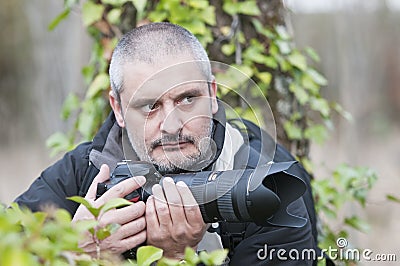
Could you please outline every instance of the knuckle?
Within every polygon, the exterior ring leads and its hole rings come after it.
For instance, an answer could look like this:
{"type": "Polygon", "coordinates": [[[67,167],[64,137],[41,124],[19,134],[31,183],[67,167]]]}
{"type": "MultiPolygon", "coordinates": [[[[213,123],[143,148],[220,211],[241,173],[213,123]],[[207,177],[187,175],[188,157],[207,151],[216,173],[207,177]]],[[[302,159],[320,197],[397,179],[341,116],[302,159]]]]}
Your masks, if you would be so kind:
{"type": "Polygon", "coordinates": [[[168,206],[163,204],[164,205],[162,205],[158,207],[157,208],[157,212],[158,214],[163,216],[165,215],[169,215],[169,210],[168,206]]]}
{"type": "Polygon", "coordinates": [[[139,219],[135,221],[135,232],[139,232],[143,231],[146,227],[146,222],[144,218],[139,218],[139,219]]]}
{"type": "Polygon", "coordinates": [[[180,239],[186,237],[187,233],[186,229],[182,226],[176,226],[178,227],[174,228],[173,235],[176,237],[174,238],[180,239]]]}
{"type": "Polygon", "coordinates": [[[114,189],[118,197],[123,197],[124,195],[124,186],[121,186],[121,184],[119,184],[115,186],[111,189],[114,189]]]}

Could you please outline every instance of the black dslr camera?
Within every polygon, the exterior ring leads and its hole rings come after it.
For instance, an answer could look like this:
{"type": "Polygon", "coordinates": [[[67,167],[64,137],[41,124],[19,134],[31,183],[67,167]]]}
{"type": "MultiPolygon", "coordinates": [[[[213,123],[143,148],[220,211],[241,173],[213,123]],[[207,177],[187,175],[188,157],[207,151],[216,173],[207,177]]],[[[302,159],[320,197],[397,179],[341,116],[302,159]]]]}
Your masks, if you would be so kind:
{"type": "MultiPolygon", "coordinates": [[[[271,163],[259,166],[254,169],[244,169],[221,171],[212,171],[192,172],[173,175],[167,175],[173,178],[175,182],[182,181],[187,184],[198,204],[205,223],[212,223],[220,221],[233,222],[253,222],[260,226],[272,225],[294,227],[301,227],[306,223],[307,219],[287,213],[288,205],[303,195],[306,189],[304,181],[288,172],[289,168],[297,162],[289,162],[271,163]]],[[[125,161],[118,164],[107,182],[99,183],[97,187],[97,198],[114,186],[125,179],[136,176],[146,176],[146,184],[124,197],[131,202],[146,201],[151,194],[151,189],[154,184],[162,184],[163,176],[156,170],[152,164],[145,162],[135,162],[125,161]]],[[[125,258],[135,258],[137,247],[124,253],[125,258]]]]}

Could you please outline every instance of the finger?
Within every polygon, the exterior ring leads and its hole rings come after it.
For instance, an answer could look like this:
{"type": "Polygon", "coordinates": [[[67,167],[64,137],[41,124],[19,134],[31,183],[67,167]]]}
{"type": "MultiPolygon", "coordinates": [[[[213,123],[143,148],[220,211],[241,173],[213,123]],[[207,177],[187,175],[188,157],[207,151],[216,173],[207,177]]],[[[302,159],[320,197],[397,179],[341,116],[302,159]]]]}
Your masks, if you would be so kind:
{"type": "Polygon", "coordinates": [[[100,183],[104,182],[110,178],[110,173],[109,168],[106,164],[102,164],[104,165],[101,165],[100,170],[96,177],[93,179],[92,183],[89,188],[85,198],[88,199],[95,200],[96,198],[97,184],[100,183]]]}
{"type": "Polygon", "coordinates": [[[125,248],[126,248],[124,251],[134,248],[143,243],[145,243],[146,239],[146,230],[144,230],[139,233],[133,236],[126,238],[121,241],[121,245],[125,248]]]}
{"type": "Polygon", "coordinates": [[[161,227],[168,227],[172,222],[170,214],[169,207],[166,201],[162,187],[158,184],[156,184],[155,186],[154,184],[152,191],[153,191],[154,201],[155,210],[157,215],[160,226],[161,227]]]}
{"type": "Polygon", "coordinates": [[[116,223],[122,225],[123,225],[130,222],[140,218],[140,217],[144,217],[145,213],[146,206],[144,202],[140,201],[138,202],[120,209],[111,210],[102,215],[100,220],[99,222],[100,227],[105,226],[112,223],[116,223]]]}
{"type": "Polygon", "coordinates": [[[185,215],[182,202],[181,197],[177,188],[172,178],[168,177],[166,177],[163,181],[163,187],[165,196],[168,203],[168,205],[173,224],[174,224],[185,221],[185,215]]]}
{"type": "Polygon", "coordinates": [[[127,250],[135,247],[145,242],[146,238],[146,231],[144,230],[136,234],[124,239],[119,239],[117,235],[113,234],[110,236],[104,239],[100,242],[100,249],[104,251],[108,251],[115,254],[121,253],[127,250]]]}
{"type": "Polygon", "coordinates": [[[143,176],[134,176],[136,177],[129,178],[117,184],[110,189],[105,192],[98,200],[99,201],[103,203],[104,203],[113,198],[122,198],[143,185],[146,181],[145,177],[143,176]]]}
{"type": "Polygon", "coordinates": [[[179,192],[179,194],[183,203],[186,219],[190,225],[196,225],[204,223],[202,217],[199,206],[198,205],[193,195],[188,187],[184,182],[180,181],[176,184],[176,187],[179,192]]]}
{"type": "Polygon", "coordinates": [[[127,223],[121,226],[114,234],[118,235],[119,240],[120,239],[124,239],[135,235],[139,233],[144,230],[145,230],[146,226],[146,220],[144,216],[137,219],[127,223]]]}
{"type": "Polygon", "coordinates": [[[160,226],[155,208],[154,197],[155,196],[150,196],[147,200],[146,204],[146,208],[145,215],[146,219],[147,227],[152,229],[153,232],[160,226]]]}

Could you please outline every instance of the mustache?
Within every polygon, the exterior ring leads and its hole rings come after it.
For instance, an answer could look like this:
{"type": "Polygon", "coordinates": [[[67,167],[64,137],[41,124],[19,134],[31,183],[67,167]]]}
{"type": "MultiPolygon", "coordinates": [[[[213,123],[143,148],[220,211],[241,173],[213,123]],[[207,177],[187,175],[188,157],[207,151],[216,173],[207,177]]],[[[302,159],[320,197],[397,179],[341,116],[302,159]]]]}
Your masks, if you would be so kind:
{"type": "Polygon", "coordinates": [[[171,143],[188,142],[193,144],[195,143],[195,139],[191,136],[185,135],[163,135],[162,137],[156,140],[151,143],[151,149],[153,149],[157,147],[158,146],[160,146],[171,143]]]}

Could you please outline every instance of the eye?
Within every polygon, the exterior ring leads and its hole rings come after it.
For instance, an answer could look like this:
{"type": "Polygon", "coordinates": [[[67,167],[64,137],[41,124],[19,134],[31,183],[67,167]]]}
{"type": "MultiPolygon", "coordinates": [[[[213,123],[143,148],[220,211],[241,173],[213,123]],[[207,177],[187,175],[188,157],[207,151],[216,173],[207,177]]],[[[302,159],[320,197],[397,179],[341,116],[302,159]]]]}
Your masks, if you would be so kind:
{"type": "Polygon", "coordinates": [[[144,105],[140,108],[142,112],[147,113],[149,113],[153,112],[159,108],[159,104],[157,103],[153,103],[155,104],[148,104],[144,105]]]}
{"type": "Polygon", "coordinates": [[[194,97],[192,96],[187,96],[185,97],[180,100],[179,100],[178,104],[184,105],[188,105],[193,103],[194,101],[194,97]]]}

